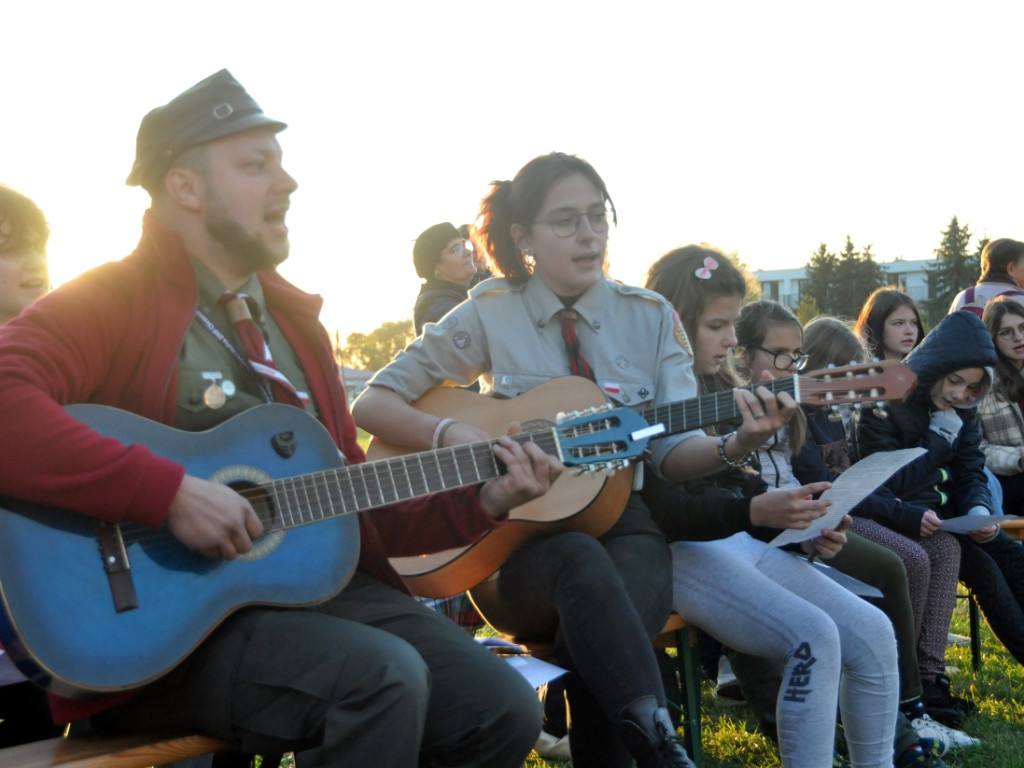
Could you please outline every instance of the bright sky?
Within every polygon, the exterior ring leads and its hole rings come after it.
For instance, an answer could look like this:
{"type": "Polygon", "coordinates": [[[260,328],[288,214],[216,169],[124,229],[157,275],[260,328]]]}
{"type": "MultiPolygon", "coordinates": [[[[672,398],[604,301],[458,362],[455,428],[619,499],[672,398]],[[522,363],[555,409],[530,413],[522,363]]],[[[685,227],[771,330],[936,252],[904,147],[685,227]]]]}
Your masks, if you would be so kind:
{"type": "Polygon", "coordinates": [[[930,258],[953,214],[976,235],[1022,237],[1021,58],[1022,5],[1004,2],[745,2],[522,0],[507,2],[265,2],[261,0],[181,0],[174,2],[10,2],[3,12],[3,118],[0,122],[0,180],[35,198],[52,223],[51,264],[55,284],[134,249],[148,196],[123,184],[133,160],[136,130],[144,114],[223,66],[232,71],[269,115],[290,124],[280,136],[288,169],[300,184],[288,216],[293,254],[281,271],[293,282],[326,298],[323,323],[345,335],[409,316],[419,283],[411,263],[412,241],[429,224],[470,221],[489,180],[510,177],[532,157],[555,149],[582,155],[601,173],[620,212],[610,247],[613,276],[637,284],[652,261],[675,245],[704,241],[738,254],[755,269],[799,267],[822,241],[838,252],[848,233],[859,247],[870,243],[878,260],[930,258]]]}

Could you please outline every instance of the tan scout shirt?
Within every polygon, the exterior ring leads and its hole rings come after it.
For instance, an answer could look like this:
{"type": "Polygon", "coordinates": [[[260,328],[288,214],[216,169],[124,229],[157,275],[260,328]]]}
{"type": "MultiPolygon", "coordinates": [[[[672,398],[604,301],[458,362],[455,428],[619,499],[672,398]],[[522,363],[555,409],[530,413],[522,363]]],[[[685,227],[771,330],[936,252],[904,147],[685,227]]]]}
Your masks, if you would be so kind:
{"type": "MultiPolygon", "coordinates": [[[[471,299],[454,308],[438,324],[425,326],[423,334],[369,381],[370,385],[390,388],[410,402],[449,379],[466,386],[481,377],[481,393],[515,397],[553,378],[569,375],[568,355],[561,334],[562,301],[538,278],[530,278],[524,286],[515,287],[502,277],[484,281],[470,291],[471,299]]],[[[597,384],[613,402],[632,407],[658,405],[696,397],[697,392],[689,344],[674,311],[662,297],[646,290],[602,280],[576,300],[577,330],[582,354],[595,373],[597,384]]],[[[703,433],[696,431],[651,442],[653,464],[657,470],[669,450],[684,439],[703,433]]]]}

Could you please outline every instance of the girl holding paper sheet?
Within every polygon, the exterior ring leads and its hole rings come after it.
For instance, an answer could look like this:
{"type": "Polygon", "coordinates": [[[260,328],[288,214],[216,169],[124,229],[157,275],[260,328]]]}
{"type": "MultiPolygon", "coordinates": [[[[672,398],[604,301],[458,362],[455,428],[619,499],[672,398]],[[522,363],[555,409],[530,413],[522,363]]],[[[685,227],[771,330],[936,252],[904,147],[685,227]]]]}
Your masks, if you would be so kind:
{"type": "MultiPolygon", "coordinates": [[[[905,360],[918,377],[918,387],[905,403],[890,406],[885,420],[866,410],[853,431],[856,455],[916,446],[928,448],[927,454],[893,475],[886,483],[897,499],[891,510],[891,527],[910,536],[937,529],[943,519],[966,515],[990,515],[993,506],[983,470],[985,462],[976,407],[990,383],[992,367],[998,360],[989,328],[973,313],[957,311],[945,317],[905,360]]],[[[1024,551],[994,524],[956,537],[961,549],[960,579],[976,598],[994,633],[1018,661],[1024,662],[1024,551]]],[[[948,678],[936,682],[948,698],[948,678]]]]}
{"type": "MultiPolygon", "coordinates": [[[[854,766],[893,766],[892,744],[896,714],[898,677],[892,625],[883,613],[800,560],[766,543],[781,528],[805,529],[823,513],[827,502],[807,498],[828,488],[827,482],[766,495],[756,471],[735,460],[722,473],[680,486],[648,473],[644,495],[654,517],[673,540],[673,604],[687,619],[738,652],[775,659],[785,669],[776,700],[778,744],[781,761],[786,768],[827,766],[833,754],[835,707],[838,702],[854,766]]],[[[694,347],[694,371],[703,392],[718,391],[736,384],[729,376],[728,353],[736,341],[733,327],[747,289],[743,276],[723,254],[705,247],[690,246],[672,251],[654,264],[648,274],[647,287],[664,295],[680,313],[683,326],[694,347]]],[[[801,545],[805,552],[831,558],[843,547],[846,535],[828,530],[822,536],[801,545]]]]}
{"type": "MultiPolygon", "coordinates": [[[[958,698],[959,707],[951,707],[936,680],[946,674],[945,653],[950,622],[955,605],[960,552],[958,542],[949,534],[938,530],[925,536],[908,536],[887,524],[889,511],[897,501],[885,487],[871,494],[854,509],[851,529],[861,536],[897,554],[905,567],[913,620],[911,646],[917,652],[901,652],[901,709],[923,736],[936,732],[951,747],[975,745],[977,741],[960,732],[938,726],[930,718],[950,722],[960,719],[950,715],[950,708],[968,710],[970,703],[958,698]],[[911,668],[908,663],[912,658],[916,664],[911,668]]],[[[793,470],[798,480],[820,479],[824,475],[833,479],[845,470],[852,460],[846,431],[854,413],[851,407],[838,406],[834,409],[806,409],[808,442],[814,449],[802,451],[793,461],[793,470]]],[[[867,355],[855,333],[837,318],[821,317],[810,322],[804,330],[804,348],[809,357],[808,365],[813,370],[862,362],[867,355]]]]}
{"type": "MultiPolygon", "coordinates": [[[[822,359],[818,353],[812,361],[800,323],[788,309],[772,301],[759,301],[743,307],[736,325],[737,344],[733,360],[738,373],[748,381],[790,375],[796,367],[810,365],[815,371],[832,363],[847,365],[852,359],[822,359]]],[[[940,756],[950,749],[977,745],[976,739],[933,720],[923,703],[924,681],[921,671],[921,645],[913,591],[908,591],[908,573],[884,587],[885,603],[881,606],[892,620],[897,633],[900,667],[900,711],[919,738],[933,740],[933,748],[940,756]]],[[[804,483],[833,479],[834,475],[823,460],[820,445],[826,441],[819,421],[828,417],[820,414],[813,423],[808,413],[801,413],[800,431],[783,429],[764,444],[758,453],[762,474],[775,489],[793,489],[804,483]]],[[[876,583],[873,571],[895,560],[876,538],[860,536],[865,526],[848,537],[861,546],[844,553],[835,565],[844,572],[869,583],[876,583]]],[[[955,576],[958,560],[955,543],[950,538],[944,551],[939,547],[942,561],[950,565],[951,578],[945,581],[950,600],[945,613],[928,626],[938,626],[938,672],[945,673],[944,653],[946,636],[955,598],[955,576]]],[[[892,495],[884,491],[871,494],[855,508],[862,515],[888,506],[892,495]]],[[[840,355],[851,349],[850,338],[845,343],[829,347],[840,355]]],[[[897,761],[906,747],[906,740],[897,737],[897,761]]],[[[821,329],[834,328],[835,319],[823,319],[821,329]]],[[[812,330],[812,339],[822,332],[812,330]]]]}

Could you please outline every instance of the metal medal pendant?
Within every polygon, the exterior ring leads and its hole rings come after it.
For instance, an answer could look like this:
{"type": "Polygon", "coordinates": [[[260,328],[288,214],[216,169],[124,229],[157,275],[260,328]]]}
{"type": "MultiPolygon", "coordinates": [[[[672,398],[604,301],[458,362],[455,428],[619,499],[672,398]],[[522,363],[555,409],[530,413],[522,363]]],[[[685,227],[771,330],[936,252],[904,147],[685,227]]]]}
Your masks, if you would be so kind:
{"type": "Polygon", "coordinates": [[[227,398],[224,389],[216,383],[209,386],[204,392],[203,399],[206,406],[212,409],[218,409],[224,406],[227,398]]]}

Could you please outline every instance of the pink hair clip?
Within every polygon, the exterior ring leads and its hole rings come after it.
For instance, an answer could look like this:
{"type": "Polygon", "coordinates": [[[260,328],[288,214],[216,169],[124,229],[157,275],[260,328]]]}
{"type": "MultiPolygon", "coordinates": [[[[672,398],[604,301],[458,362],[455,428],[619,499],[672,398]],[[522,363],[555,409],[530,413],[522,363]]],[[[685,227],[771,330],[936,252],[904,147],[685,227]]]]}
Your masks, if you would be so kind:
{"type": "Polygon", "coordinates": [[[714,270],[718,268],[719,264],[716,260],[709,256],[704,259],[703,266],[695,270],[695,275],[699,278],[705,280],[710,279],[714,270]]]}

